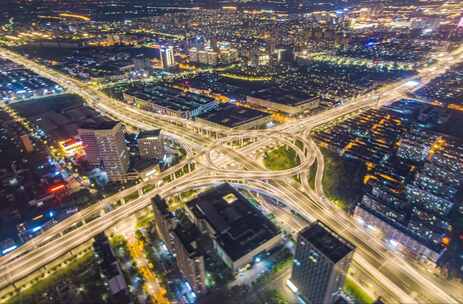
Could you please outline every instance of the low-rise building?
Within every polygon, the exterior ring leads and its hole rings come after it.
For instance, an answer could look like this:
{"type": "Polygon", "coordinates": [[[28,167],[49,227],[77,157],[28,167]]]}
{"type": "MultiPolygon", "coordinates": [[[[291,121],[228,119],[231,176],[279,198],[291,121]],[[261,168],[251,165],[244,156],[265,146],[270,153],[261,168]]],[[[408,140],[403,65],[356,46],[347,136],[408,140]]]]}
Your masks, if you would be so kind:
{"type": "Polygon", "coordinates": [[[202,114],[197,117],[197,120],[201,122],[214,127],[236,129],[255,129],[263,126],[273,120],[270,114],[260,111],[242,107],[229,103],[225,104],[221,104],[215,109],[207,113],[202,114]]]}
{"type": "Polygon", "coordinates": [[[247,96],[246,101],[249,104],[277,112],[281,112],[291,116],[297,115],[309,110],[315,110],[319,105],[319,97],[310,95],[292,90],[288,90],[277,87],[270,87],[252,93],[247,96]]]}
{"type": "Polygon", "coordinates": [[[204,233],[210,236],[214,244],[214,247],[217,253],[228,267],[235,273],[253,262],[253,259],[261,253],[270,250],[281,243],[282,239],[279,229],[245,198],[238,191],[228,184],[223,184],[200,194],[199,196],[188,203],[186,208],[187,214],[195,225],[204,233]]]}
{"type": "Polygon", "coordinates": [[[146,110],[162,114],[190,119],[207,112],[217,107],[217,104],[214,99],[203,95],[187,92],[174,88],[166,86],[157,85],[155,86],[144,86],[131,89],[123,94],[125,100],[130,103],[136,104],[146,110]]]}

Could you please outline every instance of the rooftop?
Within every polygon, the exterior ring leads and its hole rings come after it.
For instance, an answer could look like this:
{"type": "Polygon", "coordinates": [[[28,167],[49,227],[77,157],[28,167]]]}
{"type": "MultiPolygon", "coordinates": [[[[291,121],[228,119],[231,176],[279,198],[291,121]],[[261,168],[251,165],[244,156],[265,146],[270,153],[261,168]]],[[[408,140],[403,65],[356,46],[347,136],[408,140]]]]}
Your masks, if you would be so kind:
{"type": "Polygon", "coordinates": [[[201,237],[201,234],[197,227],[186,218],[183,218],[181,222],[177,225],[173,232],[177,237],[182,244],[185,250],[189,255],[191,257],[193,257],[201,255],[198,249],[198,243],[201,237]]]}
{"type": "Polygon", "coordinates": [[[160,135],[161,129],[155,129],[151,130],[145,130],[138,133],[137,139],[141,139],[158,138],[160,135]]]}
{"type": "Polygon", "coordinates": [[[338,235],[322,223],[319,220],[311,225],[300,232],[299,236],[304,238],[305,240],[309,242],[333,262],[336,263],[347,255],[355,249],[354,245],[349,242],[338,235]]]}
{"type": "Polygon", "coordinates": [[[83,124],[81,127],[81,129],[97,130],[112,130],[115,126],[119,124],[119,122],[117,121],[102,121],[95,123],[91,123],[83,124]]]}
{"type": "Polygon", "coordinates": [[[173,111],[182,112],[192,111],[200,107],[205,106],[211,103],[214,103],[214,99],[199,94],[184,92],[178,89],[166,86],[157,85],[153,86],[137,87],[128,91],[127,94],[146,101],[154,103],[162,107],[167,108],[173,111]]]}
{"type": "Polygon", "coordinates": [[[258,98],[270,101],[276,103],[291,106],[298,106],[305,103],[309,102],[317,96],[313,95],[310,95],[299,91],[293,90],[284,89],[276,86],[266,88],[250,93],[249,96],[251,97],[258,98]]]}
{"type": "Polygon", "coordinates": [[[280,233],[278,228],[269,220],[232,186],[225,183],[199,195],[199,196],[186,205],[197,217],[205,219],[215,231],[217,241],[230,258],[235,261],[276,236],[280,233]]]}
{"type": "Polygon", "coordinates": [[[197,117],[229,128],[235,128],[255,120],[270,116],[270,114],[262,112],[257,110],[245,108],[240,107],[230,103],[226,104],[220,104],[218,108],[208,113],[202,114],[197,117]]]}

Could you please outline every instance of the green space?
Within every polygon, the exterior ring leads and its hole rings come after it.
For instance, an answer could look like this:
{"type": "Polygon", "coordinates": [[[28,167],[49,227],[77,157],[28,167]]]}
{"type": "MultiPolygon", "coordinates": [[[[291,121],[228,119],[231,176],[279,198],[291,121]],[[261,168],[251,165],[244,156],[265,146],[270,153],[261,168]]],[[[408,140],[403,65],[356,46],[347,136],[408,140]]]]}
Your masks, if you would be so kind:
{"type": "Polygon", "coordinates": [[[318,166],[318,163],[315,161],[310,168],[309,175],[309,185],[313,190],[315,187],[315,179],[318,166]]]}
{"type": "Polygon", "coordinates": [[[347,277],[346,278],[344,288],[345,292],[355,298],[357,304],[372,304],[375,300],[369,296],[362,288],[351,279],[347,277]]]}
{"type": "Polygon", "coordinates": [[[325,168],[323,180],[323,185],[325,193],[329,199],[336,203],[340,207],[345,210],[349,210],[361,199],[363,188],[363,180],[366,170],[365,166],[361,161],[343,158],[337,154],[326,149],[321,148],[321,152],[323,153],[325,161],[325,168]]]}
{"type": "Polygon", "coordinates": [[[64,302],[67,299],[73,299],[72,303],[93,303],[96,301],[99,303],[106,303],[105,298],[106,289],[103,282],[100,277],[95,257],[92,250],[88,249],[83,255],[70,259],[65,267],[56,269],[50,269],[51,274],[36,280],[33,286],[23,290],[8,301],[9,304],[32,304],[64,302]]]}
{"type": "Polygon", "coordinates": [[[136,199],[140,196],[139,195],[138,191],[136,191],[130,194],[125,197],[124,198],[124,199],[126,203],[136,199]]]}
{"type": "Polygon", "coordinates": [[[147,185],[142,188],[142,192],[145,193],[146,193],[154,189],[155,187],[155,185],[153,184],[149,184],[147,185]]]}
{"type": "Polygon", "coordinates": [[[281,147],[274,149],[270,151],[266,152],[263,159],[265,167],[269,169],[274,171],[283,170],[289,169],[295,167],[299,164],[299,160],[297,155],[294,149],[285,146],[281,146],[281,147]]]}
{"type": "Polygon", "coordinates": [[[266,304],[286,304],[290,303],[288,301],[281,292],[275,289],[271,289],[273,290],[266,290],[266,291],[263,295],[263,302],[266,304]]]}

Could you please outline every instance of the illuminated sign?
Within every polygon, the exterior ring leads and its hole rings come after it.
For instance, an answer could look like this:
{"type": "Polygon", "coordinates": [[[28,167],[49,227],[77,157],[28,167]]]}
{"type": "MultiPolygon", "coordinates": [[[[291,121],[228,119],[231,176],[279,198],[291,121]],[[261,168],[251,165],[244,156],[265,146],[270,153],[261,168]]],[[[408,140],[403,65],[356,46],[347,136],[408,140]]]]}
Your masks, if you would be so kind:
{"type": "Polygon", "coordinates": [[[81,156],[85,155],[85,150],[82,141],[80,141],[73,139],[69,139],[64,141],[59,142],[59,145],[61,150],[67,158],[68,157],[81,156]]]}
{"type": "Polygon", "coordinates": [[[60,185],[51,186],[53,187],[49,188],[48,192],[50,193],[54,193],[58,192],[62,190],[64,190],[65,186],[65,184],[58,184],[60,185]]]}

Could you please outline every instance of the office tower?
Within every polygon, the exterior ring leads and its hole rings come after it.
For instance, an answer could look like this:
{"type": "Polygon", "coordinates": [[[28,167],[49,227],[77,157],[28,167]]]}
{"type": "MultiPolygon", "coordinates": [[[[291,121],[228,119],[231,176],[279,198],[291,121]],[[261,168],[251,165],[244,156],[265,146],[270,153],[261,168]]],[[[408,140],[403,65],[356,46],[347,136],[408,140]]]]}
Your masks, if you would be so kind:
{"type": "Polygon", "coordinates": [[[301,12],[301,7],[302,1],[300,0],[287,0],[288,12],[288,16],[290,19],[298,16],[301,12]]]}
{"type": "Polygon", "coordinates": [[[110,303],[128,303],[130,300],[128,292],[128,286],[117,260],[114,255],[108,239],[104,233],[96,235],[93,247],[96,256],[98,265],[99,265],[100,275],[104,280],[110,294],[110,303]]]}
{"type": "Polygon", "coordinates": [[[174,50],[172,46],[164,46],[160,48],[160,57],[161,65],[163,69],[167,69],[172,67],[175,65],[174,50]]]}
{"type": "Polygon", "coordinates": [[[175,217],[173,213],[169,211],[166,201],[157,194],[152,200],[152,206],[155,217],[156,228],[159,236],[164,242],[166,244],[167,248],[170,252],[174,252],[173,240],[171,232],[175,225],[175,217]]]}
{"type": "Polygon", "coordinates": [[[307,303],[314,304],[333,304],[338,296],[338,291],[343,288],[346,273],[349,267],[354,251],[354,246],[344,239],[332,231],[326,226],[320,222],[316,222],[301,231],[298,236],[295,257],[292,270],[292,274],[288,286],[299,295],[301,299],[307,303]]]}
{"type": "Polygon", "coordinates": [[[211,9],[218,9],[220,7],[219,2],[219,0],[208,0],[204,1],[206,2],[206,8],[211,9]]]}
{"type": "Polygon", "coordinates": [[[206,291],[205,280],[205,270],[204,257],[199,248],[198,243],[201,237],[201,233],[194,224],[185,218],[173,231],[175,249],[177,265],[182,274],[196,293],[202,293],[206,291]]]}
{"type": "Polygon", "coordinates": [[[123,127],[121,123],[112,121],[106,121],[96,124],[89,124],[78,129],[78,133],[85,148],[86,158],[90,165],[101,167],[107,174],[109,179],[113,181],[123,179],[128,170],[129,164],[129,156],[128,149],[125,143],[123,127]]]}
{"type": "Polygon", "coordinates": [[[149,58],[145,57],[138,57],[133,59],[134,66],[135,70],[141,70],[150,71],[152,68],[151,62],[149,58]]]}
{"type": "Polygon", "coordinates": [[[137,135],[137,144],[139,151],[140,157],[143,159],[162,159],[165,153],[163,137],[162,137],[160,128],[155,130],[143,131],[137,135]]]}

